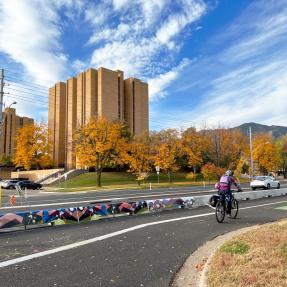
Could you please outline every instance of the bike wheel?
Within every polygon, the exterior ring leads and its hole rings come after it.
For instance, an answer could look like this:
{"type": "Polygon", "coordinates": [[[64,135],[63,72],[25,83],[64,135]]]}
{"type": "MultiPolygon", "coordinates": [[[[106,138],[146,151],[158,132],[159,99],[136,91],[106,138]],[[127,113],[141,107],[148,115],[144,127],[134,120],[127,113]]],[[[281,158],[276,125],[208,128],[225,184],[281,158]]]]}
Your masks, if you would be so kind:
{"type": "Polygon", "coordinates": [[[224,204],[220,199],[217,203],[215,213],[217,222],[220,223],[222,223],[225,217],[225,208],[224,204]]]}
{"type": "Polygon", "coordinates": [[[231,204],[231,212],[230,217],[234,219],[237,217],[238,213],[238,201],[234,198],[233,197],[231,204]]]}

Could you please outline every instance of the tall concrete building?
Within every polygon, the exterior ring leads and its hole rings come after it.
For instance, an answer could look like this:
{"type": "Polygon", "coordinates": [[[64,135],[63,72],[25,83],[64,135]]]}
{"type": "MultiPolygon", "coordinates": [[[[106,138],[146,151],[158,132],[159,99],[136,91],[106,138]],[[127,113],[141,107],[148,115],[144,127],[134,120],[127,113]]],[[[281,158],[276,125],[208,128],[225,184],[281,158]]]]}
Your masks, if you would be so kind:
{"type": "Polygon", "coordinates": [[[66,156],[65,151],[66,151],[65,147],[66,135],[65,131],[66,125],[66,84],[61,82],[55,84],[55,86],[49,89],[49,109],[48,107],[49,119],[48,124],[49,136],[51,143],[51,156],[53,161],[55,165],[60,166],[64,166],[65,158],[66,156]]]}
{"type": "Polygon", "coordinates": [[[104,118],[110,121],[118,120],[126,123],[133,134],[139,135],[148,130],[149,125],[148,118],[148,85],[138,79],[132,78],[124,80],[124,72],[119,70],[113,71],[102,67],[97,70],[92,68],[80,73],[75,78],[69,78],[66,83],[57,83],[49,91],[49,135],[53,145],[52,150],[52,155],[55,165],[59,166],[63,166],[69,169],[76,167],[76,158],[73,150],[72,137],[75,129],[88,123],[91,118],[104,118]]]}
{"type": "Polygon", "coordinates": [[[0,154],[3,155],[12,157],[14,155],[16,146],[16,141],[17,131],[21,128],[27,125],[33,124],[34,122],[35,121],[31,118],[25,117],[21,117],[17,115],[16,114],[16,110],[13,108],[6,108],[4,112],[3,113],[2,120],[3,118],[2,125],[2,130],[0,142],[1,142],[0,150],[0,154]]]}

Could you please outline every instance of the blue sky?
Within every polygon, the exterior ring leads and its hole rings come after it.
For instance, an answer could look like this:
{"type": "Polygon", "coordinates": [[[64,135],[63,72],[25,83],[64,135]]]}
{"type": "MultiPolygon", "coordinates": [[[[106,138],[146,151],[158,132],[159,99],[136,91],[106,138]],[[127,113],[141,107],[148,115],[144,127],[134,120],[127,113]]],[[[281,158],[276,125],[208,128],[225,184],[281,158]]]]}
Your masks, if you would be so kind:
{"type": "Polygon", "coordinates": [[[252,121],[272,125],[287,125],[287,0],[254,1],[246,0],[107,0],[100,1],[84,0],[0,0],[0,67],[5,69],[7,85],[5,99],[6,106],[17,100],[16,108],[19,114],[33,117],[39,120],[47,120],[47,88],[57,81],[66,79],[89,67],[104,67],[123,70],[126,77],[135,76],[149,83],[150,97],[150,129],[177,128],[185,128],[192,125],[199,128],[220,126],[229,127],[252,121]]]}

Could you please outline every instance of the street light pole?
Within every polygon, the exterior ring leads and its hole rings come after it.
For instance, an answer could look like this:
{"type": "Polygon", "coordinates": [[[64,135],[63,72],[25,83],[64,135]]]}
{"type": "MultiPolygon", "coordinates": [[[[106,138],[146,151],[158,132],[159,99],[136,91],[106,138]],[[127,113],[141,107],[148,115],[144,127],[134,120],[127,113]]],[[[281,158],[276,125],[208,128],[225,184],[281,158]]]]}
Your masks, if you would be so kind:
{"type": "Polygon", "coordinates": [[[249,129],[249,133],[250,147],[250,155],[251,171],[251,179],[253,179],[254,175],[254,168],[253,157],[253,153],[252,138],[252,130],[250,125],[249,129]]]}
{"type": "Polygon", "coordinates": [[[0,143],[1,145],[2,131],[2,112],[3,104],[4,88],[4,69],[1,69],[0,72],[0,126],[1,124],[0,129],[0,143]]]}

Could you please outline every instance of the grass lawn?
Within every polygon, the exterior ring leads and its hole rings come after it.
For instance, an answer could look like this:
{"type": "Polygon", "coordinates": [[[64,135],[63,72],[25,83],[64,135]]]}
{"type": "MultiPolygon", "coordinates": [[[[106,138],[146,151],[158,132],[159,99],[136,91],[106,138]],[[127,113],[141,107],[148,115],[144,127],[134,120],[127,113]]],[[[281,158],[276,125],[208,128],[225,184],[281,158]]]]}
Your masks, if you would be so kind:
{"type": "MultiPolygon", "coordinates": [[[[136,180],[136,176],[132,174],[124,172],[103,172],[102,175],[102,188],[128,187],[133,188],[138,187],[138,184],[136,180]]],[[[85,173],[59,184],[54,184],[53,187],[58,187],[66,189],[73,188],[96,188],[97,181],[96,183],[97,176],[95,172],[91,172],[89,173],[85,173]]],[[[170,186],[168,176],[160,172],[159,179],[160,184],[158,185],[158,178],[156,172],[147,178],[144,183],[140,183],[142,188],[149,188],[149,185],[151,182],[153,187],[157,186],[170,186]]],[[[172,175],[172,185],[178,185],[176,184],[185,185],[193,185],[198,184],[202,185],[204,183],[201,181],[197,183],[193,182],[186,178],[187,173],[181,172],[172,175]]]]}
{"type": "MultiPolygon", "coordinates": [[[[97,176],[95,172],[91,172],[89,173],[85,173],[59,184],[56,183],[48,187],[47,191],[54,191],[60,187],[59,191],[67,192],[70,191],[77,191],[77,189],[85,190],[106,189],[112,189],[123,188],[127,189],[131,188],[139,188],[146,189],[150,188],[150,183],[152,186],[152,188],[162,187],[183,186],[202,186],[206,184],[214,185],[216,181],[207,182],[199,181],[196,182],[186,178],[187,172],[178,172],[172,175],[172,183],[169,183],[168,175],[160,172],[158,185],[158,177],[156,173],[151,174],[143,183],[142,181],[140,186],[139,186],[135,175],[125,172],[106,172],[102,173],[101,182],[103,187],[99,188],[97,186],[97,176]]],[[[242,182],[246,182],[248,180],[242,180],[242,182]]]]}
{"type": "Polygon", "coordinates": [[[282,286],[287,286],[287,219],[271,225],[266,225],[254,230],[247,232],[236,237],[222,245],[217,251],[212,260],[208,276],[208,286],[213,287],[247,287],[245,286],[254,287],[265,286],[267,287],[282,286]]]}

